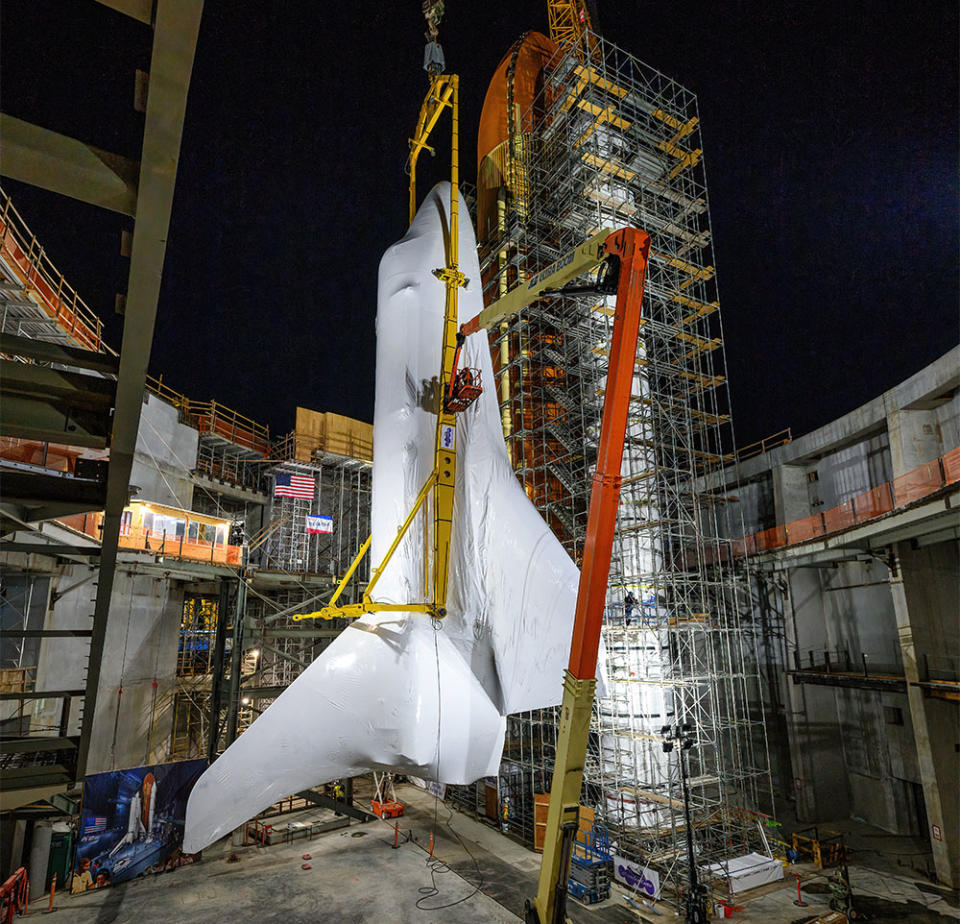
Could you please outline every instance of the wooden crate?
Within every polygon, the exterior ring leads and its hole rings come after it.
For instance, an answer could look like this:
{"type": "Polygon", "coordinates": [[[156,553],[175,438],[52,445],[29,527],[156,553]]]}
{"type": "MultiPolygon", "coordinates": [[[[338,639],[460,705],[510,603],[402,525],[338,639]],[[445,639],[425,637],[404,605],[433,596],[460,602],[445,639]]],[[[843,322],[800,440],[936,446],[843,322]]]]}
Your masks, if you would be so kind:
{"type": "Polygon", "coordinates": [[[544,845],[550,796],[549,793],[534,794],[534,850],[542,853],[544,845]]]}

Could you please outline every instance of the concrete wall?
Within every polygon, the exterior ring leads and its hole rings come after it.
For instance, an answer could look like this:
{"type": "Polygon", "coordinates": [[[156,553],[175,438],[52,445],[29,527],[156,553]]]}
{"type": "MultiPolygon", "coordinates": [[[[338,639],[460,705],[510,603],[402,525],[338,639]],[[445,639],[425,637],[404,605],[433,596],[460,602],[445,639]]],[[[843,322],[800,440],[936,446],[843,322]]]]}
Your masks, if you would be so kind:
{"type": "MultiPolygon", "coordinates": [[[[792,787],[780,786],[781,793],[794,792],[797,820],[822,823],[850,816],[896,834],[931,834],[935,822],[945,841],[932,843],[939,876],[946,882],[960,880],[960,790],[960,710],[956,702],[927,696],[911,684],[911,672],[956,680],[960,675],[960,556],[957,541],[923,545],[923,530],[916,541],[805,552],[801,545],[768,557],[760,574],[768,592],[755,596],[754,623],[767,622],[774,636],[778,612],[786,632],[781,650],[769,642],[761,647],[766,675],[780,675],[783,684],[765,686],[767,713],[780,723],[768,737],[775,751],[770,761],[781,778],[792,771],[792,787]],[[832,670],[866,669],[904,678],[905,690],[845,686],[827,677],[827,685],[794,682],[788,672],[799,666],[824,665],[823,651],[830,651],[832,670]]],[[[720,519],[735,539],[742,518],[747,534],[829,509],[935,459],[960,445],[960,351],[958,347],[897,387],[834,422],[740,466],[740,487],[731,469],[712,486],[736,498],[720,519]]],[[[932,512],[928,543],[934,541],[950,522],[932,512]]],[[[878,522],[877,531],[895,528],[878,522]]]]}
{"type": "MultiPolygon", "coordinates": [[[[918,548],[902,542],[898,549],[913,645],[917,655],[920,680],[957,677],[960,666],[960,570],[960,543],[952,540],[918,548]]],[[[960,884],[960,706],[957,702],[921,695],[915,688],[910,702],[917,729],[917,750],[921,757],[920,773],[926,793],[930,836],[935,824],[943,840],[932,841],[938,874],[956,889],[960,884]],[[945,874],[945,868],[951,870],[952,882],[945,874]]]]}
{"type": "MultiPolygon", "coordinates": [[[[832,453],[815,462],[807,468],[808,472],[816,472],[816,480],[808,479],[808,494],[811,514],[832,508],[893,478],[887,433],[879,433],[855,444],[832,453]]],[[[786,522],[799,517],[789,517],[786,522]]]]}
{"type": "Polygon", "coordinates": [[[145,394],[130,484],[140,489],[137,499],[155,502],[191,510],[194,486],[191,472],[196,466],[199,435],[196,430],[180,422],[178,410],[150,393],[145,394]]]}
{"type": "MultiPolygon", "coordinates": [[[[797,816],[802,821],[823,822],[850,816],[896,834],[919,834],[917,788],[921,783],[908,701],[905,693],[796,684],[788,680],[793,722],[791,749],[797,784],[797,816]]],[[[875,561],[851,561],[825,567],[798,567],[789,571],[794,642],[804,667],[810,650],[815,653],[815,663],[823,664],[823,650],[830,651],[833,668],[843,670],[845,653],[854,671],[863,665],[863,654],[870,672],[900,674],[903,670],[886,565],[875,561]]]]}
{"type": "Polygon", "coordinates": [[[957,392],[948,402],[938,405],[935,411],[936,423],[939,429],[940,441],[943,451],[948,451],[960,444],[960,392],[957,392]]]}
{"type": "MultiPolygon", "coordinates": [[[[163,575],[136,574],[130,566],[120,566],[116,575],[102,664],[101,679],[87,773],[92,773],[168,760],[171,734],[178,644],[184,589],[184,584],[163,575]]],[[[38,689],[83,689],[90,643],[85,639],[46,639],[42,645],[38,665],[38,689]]],[[[48,610],[46,629],[89,627],[96,588],[92,580],[59,598],[48,610]]],[[[59,721],[60,701],[41,701],[46,708],[35,717],[38,724],[54,724],[59,721]]],[[[77,565],[59,578],[58,586],[66,587],[95,572],[77,565]]],[[[79,734],[81,702],[73,703],[69,734],[79,734]]]]}
{"type": "Polygon", "coordinates": [[[102,666],[99,692],[87,773],[152,763],[166,759],[169,753],[178,643],[183,601],[183,585],[160,576],[143,575],[124,569],[116,578],[102,666]]]}

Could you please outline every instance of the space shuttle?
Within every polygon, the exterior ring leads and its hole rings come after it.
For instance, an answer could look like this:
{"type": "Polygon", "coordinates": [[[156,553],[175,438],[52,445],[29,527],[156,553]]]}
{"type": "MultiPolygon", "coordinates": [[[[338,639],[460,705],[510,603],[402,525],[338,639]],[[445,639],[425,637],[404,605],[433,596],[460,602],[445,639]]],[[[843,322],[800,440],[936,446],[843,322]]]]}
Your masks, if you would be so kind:
{"type": "MultiPolygon", "coordinates": [[[[573,624],[580,572],[524,492],[511,467],[504,441],[488,343],[483,332],[466,339],[461,364],[481,370],[484,394],[456,418],[457,465],[447,615],[438,621],[421,612],[391,611],[365,614],[350,624],[229,748],[203,773],[188,799],[183,850],[194,854],[283,797],[337,779],[385,769],[449,784],[466,784],[498,772],[508,714],[560,704],[573,624]]],[[[379,565],[433,469],[446,287],[432,272],[446,265],[451,186],[441,182],[429,193],[405,236],[384,254],[379,268],[378,291],[371,562],[379,565]]],[[[380,577],[372,597],[377,603],[423,603],[425,514],[421,511],[380,577]]],[[[460,268],[469,280],[459,295],[459,323],[474,318],[484,307],[473,226],[461,210],[459,225],[460,268]]]]}

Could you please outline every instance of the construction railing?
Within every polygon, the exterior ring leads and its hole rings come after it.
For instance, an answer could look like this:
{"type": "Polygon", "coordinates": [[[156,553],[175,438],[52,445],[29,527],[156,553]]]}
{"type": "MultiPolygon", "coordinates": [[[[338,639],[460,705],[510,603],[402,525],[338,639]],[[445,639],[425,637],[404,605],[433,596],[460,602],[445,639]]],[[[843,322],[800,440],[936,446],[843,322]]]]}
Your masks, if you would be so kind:
{"type": "Polygon", "coordinates": [[[718,550],[707,546],[704,550],[708,563],[758,554],[835,534],[910,505],[960,481],[960,446],[949,452],[898,477],[860,494],[826,511],[757,532],[718,550]]]}
{"type": "MultiPolygon", "coordinates": [[[[147,552],[155,556],[169,557],[213,564],[239,565],[241,561],[241,546],[195,540],[182,536],[172,536],[167,533],[130,526],[123,529],[119,538],[119,548],[147,552]]],[[[101,534],[103,514],[96,512],[61,518],[61,522],[98,540],[101,534]]]]}
{"type": "Polygon", "coordinates": [[[209,433],[220,437],[234,444],[248,449],[266,457],[270,452],[270,443],[269,428],[249,418],[230,408],[211,400],[207,402],[190,402],[188,410],[188,422],[202,433],[209,433]]]}
{"type": "Polygon", "coordinates": [[[147,376],[147,390],[180,410],[186,423],[200,431],[218,436],[234,444],[267,457],[271,448],[269,427],[255,421],[224,405],[212,400],[202,402],[193,401],[163,382],[162,376],[158,378],[147,376]]]}
{"type": "Polygon", "coordinates": [[[788,427],[776,433],[761,440],[737,449],[735,455],[738,462],[763,454],[774,448],[784,445],[792,441],[792,429],[788,427]]]}
{"type": "Polygon", "coordinates": [[[98,352],[117,354],[103,342],[101,321],[56,268],[46,255],[36,236],[29,228],[16,210],[7,194],[0,189],[0,253],[8,267],[17,277],[27,295],[32,295],[45,313],[53,321],[80,346],[98,352]]]}
{"type": "Polygon", "coordinates": [[[371,440],[346,432],[327,433],[322,436],[318,436],[291,431],[274,444],[274,456],[280,461],[312,461],[318,453],[330,453],[358,460],[373,461],[373,446],[371,440]]]}

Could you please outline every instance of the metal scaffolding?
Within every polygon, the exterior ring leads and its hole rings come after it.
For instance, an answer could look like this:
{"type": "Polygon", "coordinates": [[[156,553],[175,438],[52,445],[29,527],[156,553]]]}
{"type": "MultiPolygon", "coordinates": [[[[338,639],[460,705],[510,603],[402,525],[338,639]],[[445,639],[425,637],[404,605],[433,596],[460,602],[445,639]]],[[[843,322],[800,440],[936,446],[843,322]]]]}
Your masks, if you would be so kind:
{"type": "Polygon", "coordinates": [[[370,516],[371,462],[328,452],[316,452],[311,463],[285,461],[270,473],[293,473],[313,479],[315,487],[313,500],[289,497],[274,497],[261,567],[294,573],[306,572],[339,576],[344,573],[369,534],[370,516]],[[330,531],[308,532],[307,516],[327,517],[318,527],[330,531]]]}
{"type": "MultiPolygon", "coordinates": [[[[705,489],[702,474],[728,462],[733,445],[696,98],[691,92],[598,36],[589,59],[565,45],[543,71],[543,87],[520,123],[534,128],[511,139],[513,181],[500,239],[482,244],[481,261],[488,300],[553,263],[602,228],[639,227],[652,239],[605,622],[607,695],[596,703],[582,798],[610,830],[621,854],[655,868],[666,886],[686,879],[684,813],[677,756],[663,753],[661,726],[689,723],[697,742],[690,758],[692,817],[701,865],[744,853],[759,842],[755,811],[772,808],[763,715],[755,714],[759,677],[750,633],[741,631],[741,614],[749,613],[749,590],[727,562],[719,521],[723,499],[705,489]]],[[[491,337],[506,438],[518,477],[575,561],[581,557],[601,413],[615,300],[596,295],[547,299],[533,305],[491,337]]],[[[510,717],[498,786],[509,829],[531,843],[536,841],[535,794],[548,792],[555,751],[556,718],[553,709],[510,717]]],[[[470,807],[482,804],[475,792],[457,792],[470,807]]]]}
{"type": "MultiPolygon", "coordinates": [[[[313,627],[292,621],[295,613],[317,609],[333,590],[339,577],[347,570],[370,531],[371,462],[319,449],[312,452],[311,463],[286,461],[271,472],[286,472],[314,478],[315,491],[313,500],[283,497],[274,499],[259,567],[305,577],[271,589],[262,588],[248,600],[247,610],[253,629],[248,639],[259,646],[260,656],[256,687],[262,694],[251,698],[261,710],[277,694],[273,691],[288,686],[347,625],[347,620],[332,620],[313,627]],[[323,518],[316,523],[321,532],[307,532],[307,516],[323,518]],[[325,575],[328,580],[322,585],[312,578],[325,575]]],[[[366,583],[369,565],[364,560],[345,592],[344,600],[352,601],[366,583]]]]}

